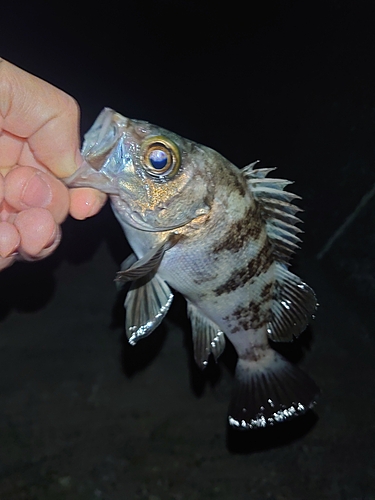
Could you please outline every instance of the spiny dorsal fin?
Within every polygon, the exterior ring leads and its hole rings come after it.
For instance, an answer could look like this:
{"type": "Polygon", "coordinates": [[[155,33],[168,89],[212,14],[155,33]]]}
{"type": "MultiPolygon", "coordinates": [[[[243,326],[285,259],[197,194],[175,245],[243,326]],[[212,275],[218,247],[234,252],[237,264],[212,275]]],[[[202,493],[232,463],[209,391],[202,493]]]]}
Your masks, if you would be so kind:
{"type": "Polygon", "coordinates": [[[249,187],[260,207],[262,215],[265,219],[267,234],[274,247],[274,256],[281,262],[288,264],[291,257],[298,247],[298,245],[301,241],[297,234],[302,231],[295,225],[302,221],[294,215],[302,209],[293,204],[293,200],[301,198],[299,196],[284,190],[284,188],[293,182],[285,180],[265,177],[276,168],[265,168],[253,169],[258,162],[254,162],[243,169],[242,174],[247,181],[249,187]]]}

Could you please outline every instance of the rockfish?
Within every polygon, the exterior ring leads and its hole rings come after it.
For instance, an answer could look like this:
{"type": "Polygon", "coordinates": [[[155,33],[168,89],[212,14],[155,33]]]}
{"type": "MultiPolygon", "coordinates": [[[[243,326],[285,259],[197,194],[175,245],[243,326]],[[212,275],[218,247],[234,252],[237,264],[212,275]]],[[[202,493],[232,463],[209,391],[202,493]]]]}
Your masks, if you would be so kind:
{"type": "Polygon", "coordinates": [[[121,282],[132,281],[126,300],[126,331],[131,344],[148,335],[160,324],[172,303],[173,295],[171,288],[181,293],[187,301],[187,312],[191,320],[195,360],[201,368],[205,367],[211,354],[217,360],[225,346],[225,338],[229,339],[238,354],[233,394],[228,413],[229,425],[241,429],[257,428],[283,421],[303,413],[313,406],[319,391],[315,383],[302,371],[271,348],[269,341],[291,341],[303,331],[316,308],[316,298],[312,289],[288,270],[289,261],[299,243],[296,213],[299,209],[292,203],[297,196],[283,190],[291,182],[267,176],[274,168],[258,168],[257,161],[240,170],[217,152],[145,121],[128,119],[110,109],[104,109],[86,135],[82,151],[85,162],[66,182],[69,187],[94,187],[110,195],[113,210],[134,253],[124,261],[116,279],[121,282]]]}

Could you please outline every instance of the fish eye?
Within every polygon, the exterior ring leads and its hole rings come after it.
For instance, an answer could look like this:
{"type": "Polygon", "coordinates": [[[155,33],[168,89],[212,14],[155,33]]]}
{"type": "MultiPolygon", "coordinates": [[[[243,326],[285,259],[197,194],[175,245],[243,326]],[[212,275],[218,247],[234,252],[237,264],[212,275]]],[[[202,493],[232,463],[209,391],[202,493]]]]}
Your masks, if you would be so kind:
{"type": "Polygon", "coordinates": [[[154,177],[164,177],[171,178],[177,173],[181,162],[179,149],[176,144],[169,139],[162,136],[155,136],[145,140],[141,147],[141,158],[144,167],[147,173],[154,177]]]}

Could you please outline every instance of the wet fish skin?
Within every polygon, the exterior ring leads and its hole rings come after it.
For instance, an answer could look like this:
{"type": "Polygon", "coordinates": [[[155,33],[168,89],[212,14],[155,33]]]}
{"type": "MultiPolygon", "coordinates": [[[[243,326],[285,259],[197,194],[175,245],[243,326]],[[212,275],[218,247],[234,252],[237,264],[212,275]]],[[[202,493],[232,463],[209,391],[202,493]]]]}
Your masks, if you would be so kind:
{"type": "Polygon", "coordinates": [[[241,171],[216,151],[148,123],[125,118],[111,110],[105,109],[86,136],[83,151],[86,163],[67,181],[67,185],[96,187],[110,194],[114,212],[136,256],[126,260],[116,280],[133,282],[125,303],[127,311],[126,329],[131,344],[150,333],[161,323],[174,297],[169,287],[183,294],[188,303],[188,314],[191,319],[196,362],[202,367],[206,366],[210,353],[217,359],[225,347],[225,335],[234,346],[238,355],[235,386],[228,417],[229,424],[241,430],[262,427],[286,420],[304,412],[314,404],[319,391],[314,382],[296,366],[291,364],[270,347],[269,340],[290,341],[305,328],[316,307],[316,300],[313,290],[286,269],[299,242],[296,214],[299,210],[292,202],[297,196],[283,190],[289,181],[266,177],[274,169],[258,169],[255,162],[241,171]],[[172,166],[164,172],[165,155],[172,166]]]}

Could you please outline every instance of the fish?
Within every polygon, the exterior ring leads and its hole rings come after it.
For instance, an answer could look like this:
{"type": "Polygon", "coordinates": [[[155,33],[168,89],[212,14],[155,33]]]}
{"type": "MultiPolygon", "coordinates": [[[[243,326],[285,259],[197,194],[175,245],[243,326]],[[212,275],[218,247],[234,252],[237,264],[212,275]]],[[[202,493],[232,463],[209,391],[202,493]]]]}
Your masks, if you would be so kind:
{"type": "Polygon", "coordinates": [[[133,345],[153,332],[166,316],[177,290],[186,300],[188,317],[191,321],[194,357],[199,367],[205,369],[211,357],[217,361],[229,339],[238,356],[233,391],[228,410],[228,422],[231,427],[242,430],[257,429],[283,422],[302,414],[314,406],[320,391],[314,381],[302,370],[273,349],[270,342],[290,342],[304,330],[316,310],[317,300],[313,289],[289,270],[290,261],[300,243],[297,213],[300,209],[293,202],[300,197],[284,189],[292,182],[267,176],[276,168],[261,168],[258,161],[240,169],[214,150],[147,122],[127,118],[109,108],[104,108],[85,136],[82,151],[84,161],[81,167],[64,182],[70,187],[93,187],[109,194],[113,211],[123,230],[133,252],[123,263],[116,277],[117,283],[131,282],[125,301],[126,315],[125,328],[129,343],[133,345]]]}

